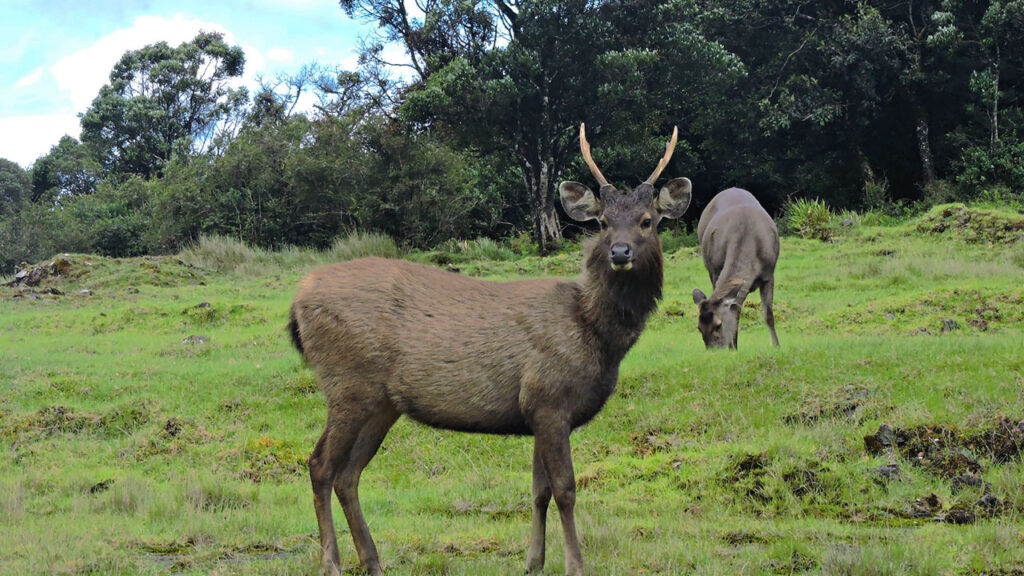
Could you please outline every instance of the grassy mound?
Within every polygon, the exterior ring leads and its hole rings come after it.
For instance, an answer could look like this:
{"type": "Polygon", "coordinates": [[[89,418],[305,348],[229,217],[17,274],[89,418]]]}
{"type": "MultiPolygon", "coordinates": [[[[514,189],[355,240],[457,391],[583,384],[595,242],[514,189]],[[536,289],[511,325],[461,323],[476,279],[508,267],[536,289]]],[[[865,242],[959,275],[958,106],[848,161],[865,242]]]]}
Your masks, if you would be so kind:
{"type": "Polygon", "coordinates": [[[1008,244],[1024,241],[1024,215],[992,209],[969,207],[961,203],[955,203],[937,206],[921,217],[916,225],[917,231],[933,235],[951,236],[970,242],[979,242],[1008,244]]]}

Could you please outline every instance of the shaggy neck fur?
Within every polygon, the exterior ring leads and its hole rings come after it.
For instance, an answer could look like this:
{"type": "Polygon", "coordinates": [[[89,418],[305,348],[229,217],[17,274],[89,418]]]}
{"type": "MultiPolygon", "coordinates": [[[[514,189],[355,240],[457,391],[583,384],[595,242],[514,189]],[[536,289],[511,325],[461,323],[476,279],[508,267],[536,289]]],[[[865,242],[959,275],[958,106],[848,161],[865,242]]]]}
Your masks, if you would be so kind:
{"type": "Polygon", "coordinates": [[[663,259],[659,241],[655,238],[651,249],[638,256],[631,270],[617,272],[611,268],[608,258],[608,242],[599,237],[592,241],[586,253],[582,286],[581,304],[583,321],[593,332],[611,360],[618,364],[638,338],[650,313],[654,311],[662,295],[663,269],[663,259]]]}

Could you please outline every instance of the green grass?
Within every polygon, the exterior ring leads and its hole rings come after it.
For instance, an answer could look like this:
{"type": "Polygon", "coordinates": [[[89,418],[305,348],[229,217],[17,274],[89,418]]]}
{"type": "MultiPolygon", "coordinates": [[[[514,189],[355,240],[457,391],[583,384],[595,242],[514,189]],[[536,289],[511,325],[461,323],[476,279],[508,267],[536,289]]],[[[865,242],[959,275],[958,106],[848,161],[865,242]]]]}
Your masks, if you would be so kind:
{"type": "MultiPolygon", "coordinates": [[[[920,218],[892,228],[856,225],[834,229],[832,243],[784,237],[776,279],[776,312],[781,348],[773,350],[756,295],[745,306],[738,352],[703,350],[690,293],[710,286],[696,249],[685,245],[667,255],[665,301],[623,366],[617,391],[598,418],[572,435],[578,487],[577,515],[589,574],[1014,574],[1024,570],[1024,469],[1019,454],[1005,462],[981,445],[963,446],[1002,507],[966,526],[909,517],[914,501],[935,494],[940,518],[959,506],[973,509],[981,489],[956,491],[936,460],[951,453],[937,448],[920,460],[898,450],[869,455],[863,441],[884,423],[904,431],[925,426],[954,430],[957,439],[988,430],[1001,418],[1024,419],[1024,290],[1020,240],[989,238],[970,227],[936,229],[920,218]],[[898,463],[900,479],[885,481],[872,469],[898,463]]],[[[325,410],[311,374],[291,348],[284,327],[291,297],[304,271],[340,256],[301,250],[274,252],[203,244],[178,256],[116,260],[73,254],[69,277],[46,283],[64,293],[32,299],[22,288],[0,288],[0,570],[12,574],[318,574],[316,524],[304,461],[322,429],[325,410]]],[[[401,419],[362,478],[361,499],[388,574],[521,574],[529,532],[530,440],[435,431],[401,419]]],[[[464,273],[495,279],[575,274],[580,257],[571,251],[546,258],[498,254],[500,247],[465,244],[455,265],[464,273]],[[494,259],[472,260],[463,254],[475,250],[494,259]]],[[[549,517],[547,574],[561,574],[563,546],[554,507],[549,517]]],[[[354,569],[357,562],[339,506],[334,505],[344,568],[354,569]]]]}

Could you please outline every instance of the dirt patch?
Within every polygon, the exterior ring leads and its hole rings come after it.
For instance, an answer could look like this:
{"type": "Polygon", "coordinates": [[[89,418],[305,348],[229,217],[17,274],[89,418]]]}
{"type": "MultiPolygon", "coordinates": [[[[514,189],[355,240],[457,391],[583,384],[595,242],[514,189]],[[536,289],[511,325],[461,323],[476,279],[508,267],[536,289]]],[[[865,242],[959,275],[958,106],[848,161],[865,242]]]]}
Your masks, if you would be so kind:
{"type": "Polygon", "coordinates": [[[905,429],[895,428],[886,424],[881,425],[876,433],[864,436],[865,449],[869,455],[892,453],[903,457],[913,465],[922,467],[929,472],[945,479],[950,479],[965,474],[977,474],[984,470],[979,458],[988,458],[997,463],[1019,461],[1024,447],[1024,419],[1001,417],[989,425],[970,430],[961,430],[954,424],[927,424],[905,429]]]}
{"type": "Polygon", "coordinates": [[[817,570],[819,566],[819,562],[813,557],[803,554],[798,551],[794,551],[789,559],[784,561],[772,560],[769,564],[772,574],[781,575],[789,575],[798,573],[809,572],[817,570]]]}
{"type": "Polygon", "coordinates": [[[852,419],[858,423],[861,419],[862,408],[866,403],[870,394],[866,388],[850,384],[839,389],[824,397],[815,396],[805,399],[801,408],[796,412],[783,416],[783,422],[790,424],[813,424],[821,420],[838,419],[852,419]]]}
{"type": "Polygon", "coordinates": [[[728,474],[724,477],[723,482],[737,492],[748,499],[761,503],[767,502],[771,497],[766,493],[765,478],[770,461],[766,453],[756,454],[746,454],[738,458],[728,470],[728,474]]]}
{"type": "Polygon", "coordinates": [[[492,554],[497,553],[503,556],[508,556],[517,553],[503,546],[500,542],[486,538],[465,542],[445,542],[440,547],[440,553],[451,556],[472,556],[484,554],[492,554]]]}
{"type": "Polygon", "coordinates": [[[670,434],[666,434],[656,429],[650,429],[640,432],[631,434],[630,445],[633,453],[638,456],[643,457],[649,456],[657,453],[669,451],[680,444],[680,440],[678,436],[670,434]]]}
{"type": "Polygon", "coordinates": [[[726,543],[733,546],[737,546],[753,544],[767,544],[773,541],[775,538],[753,532],[745,531],[733,531],[722,535],[721,539],[726,543]]]}
{"type": "Polygon", "coordinates": [[[798,497],[821,492],[821,483],[819,479],[819,468],[815,467],[792,470],[784,473],[782,477],[784,481],[794,495],[798,497]]]}
{"type": "Polygon", "coordinates": [[[164,421],[161,428],[140,444],[121,451],[119,456],[137,461],[143,461],[156,456],[173,456],[187,452],[190,447],[209,443],[212,436],[205,428],[192,420],[172,417],[164,421]]]}

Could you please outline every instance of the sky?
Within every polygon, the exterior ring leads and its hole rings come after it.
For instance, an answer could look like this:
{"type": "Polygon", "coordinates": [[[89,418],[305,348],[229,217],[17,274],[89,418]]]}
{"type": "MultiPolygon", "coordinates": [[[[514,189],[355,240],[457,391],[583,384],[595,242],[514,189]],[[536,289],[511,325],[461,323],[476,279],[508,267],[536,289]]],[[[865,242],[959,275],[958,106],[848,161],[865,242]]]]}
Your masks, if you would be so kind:
{"type": "Polygon", "coordinates": [[[359,39],[372,30],[365,24],[350,20],[335,0],[102,0],[90,3],[79,0],[0,0],[0,92],[0,158],[11,159],[27,169],[38,157],[47,153],[65,134],[78,138],[80,131],[78,114],[84,113],[102,86],[108,82],[111,69],[124,52],[162,41],[174,46],[190,40],[201,30],[223,32],[228,44],[242,46],[246,57],[244,83],[252,88],[260,75],[271,79],[279,73],[290,74],[309,62],[355,69],[359,39]]]}

